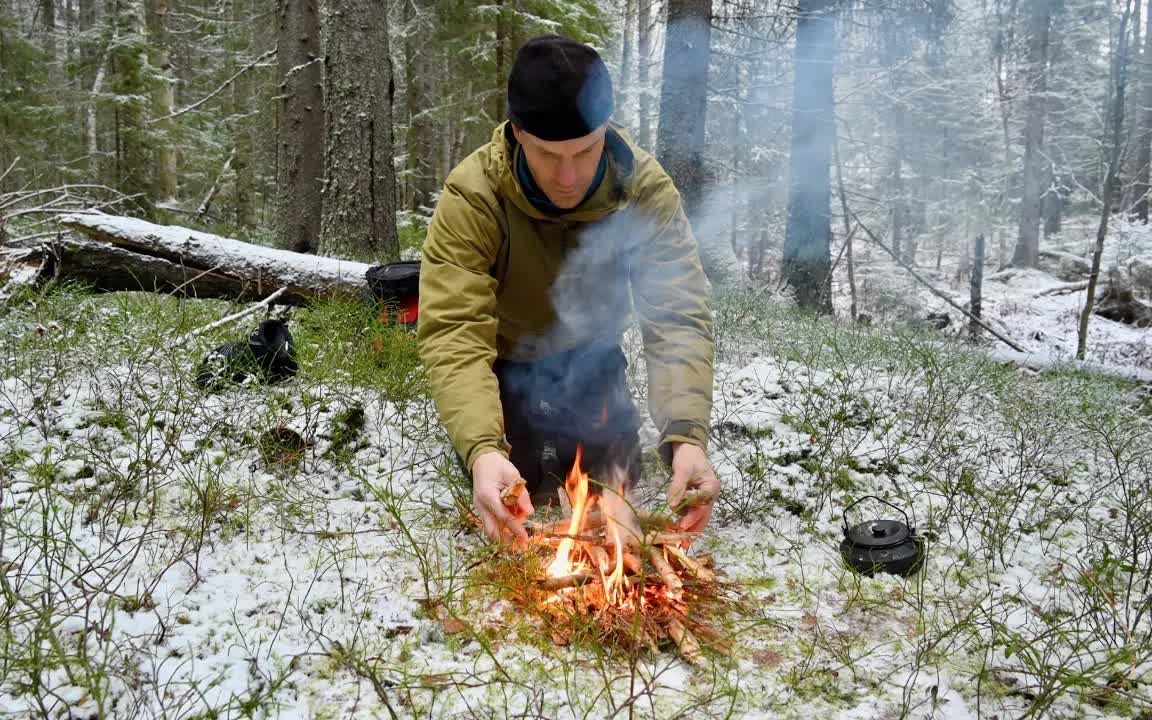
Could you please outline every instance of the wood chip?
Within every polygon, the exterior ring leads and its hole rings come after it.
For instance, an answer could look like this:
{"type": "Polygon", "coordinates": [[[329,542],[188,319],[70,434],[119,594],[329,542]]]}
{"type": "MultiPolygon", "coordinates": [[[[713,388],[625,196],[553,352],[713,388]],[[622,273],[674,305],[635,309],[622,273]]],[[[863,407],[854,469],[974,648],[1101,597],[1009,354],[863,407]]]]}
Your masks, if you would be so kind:
{"type": "Polygon", "coordinates": [[[602,582],[607,576],[611,574],[613,567],[607,551],[603,546],[596,545],[587,548],[601,575],[602,582]]]}
{"type": "Polygon", "coordinates": [[[563,647],[569,645],[571,641],[571,632],[570,628],[564,627],[553,627],[550,634],[553,642],[556,646],[563,647]]]}
{"type": "Polygon", "coordinates": [[[519,499],[526,486],[526,482],[521,478],[514,483],[502,489],[500,494],[503,504],[508,508],[515,508],[519,503],[519,499]]]}
{"type": "Polygon", "coordinates": [[[683,514],[692,509],[710,504],[715,501],[716,495],[713,493],[699,490],[687,491],[680,500],[674,504],[672,508],[675,513],[679,514],[683,514]]]}
{"type": "Polygon", "coordinates": [[[571,517],[573,511],[566,491],[564,487],[557,487],[558,503],[564,517],[571,517]]]}
{"type": "Polygon", "coordinates": [[[774,651],[765,650],[752,652],[752,658],[755,663],[763,668],[773,669],[780,666],[783,661],[783,656],[779,653],[774,651]]]}
{"type": "Polygon", "coordinates": [[[727,656],[732,655],[732,646],[729,638],[723,635],[714,627],[706,623],[698,622],[689,622],[690,630],[708,647],[727,656]]]}
{"type": "Polygon", "coordinates": [[[643,537],[635,510],[632,506],[623,492],[612,488],[605,488],[600,498],[599,504],[607,521],[607,530],[605,535],[615,541],[617,535],[625,547],[636,547],[640,545],[643,537]]]}

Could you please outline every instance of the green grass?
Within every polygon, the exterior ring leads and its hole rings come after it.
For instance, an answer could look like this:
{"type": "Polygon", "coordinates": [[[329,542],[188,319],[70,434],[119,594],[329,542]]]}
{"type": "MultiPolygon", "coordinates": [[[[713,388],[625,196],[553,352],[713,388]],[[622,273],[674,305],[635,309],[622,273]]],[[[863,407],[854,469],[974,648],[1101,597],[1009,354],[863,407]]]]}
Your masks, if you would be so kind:
{"type": "MultiPolygon", "coordinates": [[[[79,644],[59,625],[77,606],[90,608],[100,632],[159,614],[168,633],[197,623],[194,606],[169,613],[166,598],[128,571],[135,556],[176,575],[192,593],[219,551],[251,546],[263,563],[269,545],[309,557],[308,572],[263,591],[283,616],[309,618],[297,631],[330,660],[331,691],[359,678],[361,692],[437,717],[466,712],[450,704],[466,686],[515,710],[544,682],[556,690],[534,707],[547,717],[575,707],[593,717],[611,703],[625,715],[630,694],[667,669],[665,657],[623,662],[617,654],[556,649],[527,621],[449,637],[425,628],[397,634],[374,612],[382,597],[420,599],[481,625],[497,597],[469,584],[470,564],[483,560],[451,500],[427,501],[425,490],[447,485],[464,506],[469,500],[435,417],[412,331],[380,323],[373,308],[349,302],[323,302],[290,313],[301,373],[287,384],[238,386],[207,396],[190,382],[196,363],[213,346],[243,337],[261,317],[215,330],[174,351],[171,340],[239,309],[236,304],[133,293],[95,294],[66,284],[24,294],[0,312],[0,468],[1,561],[23,563],[0,582],[0,686],[48,706],[53,700],[47,677],[82,688],[108,716],[113,687],[147,688],[138,654],[157,638],[142,635],[138,643],[79,644]],[[102,573],[96,585],[34,583],[41,567],[63,579],[95,566],[102,573]],[[338,596],[309,596],[309,588],[327,572],[341,577],[338,596]],[[84,533],[107,540],[81,548],[73,539],[84,533]],[[396,472],[413,456],[420,476],[396,472]],[[75,426],[60,425],[78,406],[83,412],[75,426]]],[[[1149,557],[1134,550],[1152,527],[1152,435],[1135,386],[1077,370],[1025,376],[964,345],[910,330],[889,331],[802,315],[747,294],[718,297],[716,313],[720,369],[768,361],[779,377],[754,402],[780,422],[747,428],[733,418],[719,418],[713,455],[727,470],[714,533],[701,542],[762,601],[765,615],[733,630],[741,659],[766,646],[781,657],[775,669],[729,671],[724,664],[683,675],[680,698],[637,702],[636,715],[722,717],[732,708],[777,716],[855,706],[855,686],[883,699],[888,714],[925,709],[922,685],[906,692],[877,666],[924,678],[946,672],[970,702],[979,688],[984,701],[1015,704],[1000,716],[1055,714],[1084,703],[1130,717],[1150,711],[1147,691],[1133,673],[1152,657],[1142,579],[1152,573],[1149,557]],[[919,528],[936,534],[926,570],[909,581],[854,576],[838,564],[838,512],[867,493],[881,495],[915,512],[919,528]],[[1039,601],[1011,584],[1026,550],[1045,561],[1043,584],[1052,591],[1039,601]],[[798,608],[813,624],[768,614],[798,608]]],[[[196,700],[172,715],[259,714],[310,691],[308,675],[254,645],[245,656],[259,658],[249,692],[206,708],[196,700]]],[[[246,620],[226,635],[240,649],[246,620]]],[[[665,471],[651,462],[645,472],[659,481],[665,471]]]]}

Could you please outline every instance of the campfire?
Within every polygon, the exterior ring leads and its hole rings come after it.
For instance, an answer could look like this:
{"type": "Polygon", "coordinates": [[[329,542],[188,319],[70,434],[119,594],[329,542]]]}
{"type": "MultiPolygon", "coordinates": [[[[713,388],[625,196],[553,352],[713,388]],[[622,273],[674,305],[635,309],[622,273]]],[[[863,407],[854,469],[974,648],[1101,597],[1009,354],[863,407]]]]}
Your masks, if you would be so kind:
{"type": "MultiPolygon", "coordinates": [[[[501,585],[510,590],[516,604],[543,620],[556,644],[566,645],[574,641],[590,641],[631,650],[658,650],[661,645],[672,643],[686,661],[697,663],[703,659],[703,646],[727,654],[729,647],[715,623],[737,607],[738,597],[735,587],[719,578],[710,554],[690,555],[686,548],[696,534],[675,531],[669,517],[636,511],[627,500],[624,469],[608,468],[603,478],[590,478],[582,466],[582,453],[579,449],[561,495],[561,505],[567,517],[559,522],[527,524],[532,541],[526,555],[515,558],[523,569],[511,583],[506,572],[501,585]]],[[[504,502],[513,507],[523,485],[507,489],[504,502]]],[[[684,504],[698,502],[703,498],[691,497],[684,504]]]]}

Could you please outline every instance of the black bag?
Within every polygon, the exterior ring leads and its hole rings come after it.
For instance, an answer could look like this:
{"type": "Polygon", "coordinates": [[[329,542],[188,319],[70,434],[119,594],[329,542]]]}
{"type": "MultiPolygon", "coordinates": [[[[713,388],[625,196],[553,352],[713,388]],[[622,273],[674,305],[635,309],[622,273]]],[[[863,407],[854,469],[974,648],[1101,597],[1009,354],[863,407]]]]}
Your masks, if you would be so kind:
{"type": "Polygon", "coordinates": [[[296,375],[298,369],[292,338],[286,323],[276,319],[267,319],[246,340],[234,342],[217,347],[206,356],[199,366],[195,380],[198,386],[208,391],[217,391],[230,382],[241,382],[250,377],[254,377],[263,382],[276,383],[296,375]]]}
{"type": "Polygon", "coordinates": [[[366,272],[366,280],[372,299],[381,305],[381,319],[387,321],[394,316],[397,322],[410,325],[417,321],[419,287],[420,261],[405,261],[370,267],[366,272]]]}

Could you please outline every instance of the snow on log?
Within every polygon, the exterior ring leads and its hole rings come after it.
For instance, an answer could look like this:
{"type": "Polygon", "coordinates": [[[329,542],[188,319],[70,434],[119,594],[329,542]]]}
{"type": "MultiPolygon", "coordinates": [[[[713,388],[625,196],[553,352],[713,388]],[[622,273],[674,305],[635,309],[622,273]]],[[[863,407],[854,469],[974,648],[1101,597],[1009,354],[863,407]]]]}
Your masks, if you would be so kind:
{"type": "Polygon", "coordinates": [[[313,298],[337,296],[361,297],[366,288],[367,264],[261,246],[177,226],[163,226],[135,218],[93,213],[63,215],[59,222],[91,239],[64,236],[44,249],[55,257],[54,274],[89,282],[103,290],[142,290],[179,291],[199,297],[221,297],[240,300],[258,300],[280,287],[286,288],[280,302],[297,305],[313,298]]]}
{"type": "Polygon", "coordinates": [[[1063,359],[1040,353],[1024,353],[1003,349],[996,349],[989,354],[995,362],[1012,364],[1021,367],[1039,371],[1067,368],[1113,377],[1141,384],[1152,384],[1152,371],[1137,367],[1119,366],[1087,361],[1077,361],[1069,359],[1063,359]]]}

